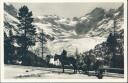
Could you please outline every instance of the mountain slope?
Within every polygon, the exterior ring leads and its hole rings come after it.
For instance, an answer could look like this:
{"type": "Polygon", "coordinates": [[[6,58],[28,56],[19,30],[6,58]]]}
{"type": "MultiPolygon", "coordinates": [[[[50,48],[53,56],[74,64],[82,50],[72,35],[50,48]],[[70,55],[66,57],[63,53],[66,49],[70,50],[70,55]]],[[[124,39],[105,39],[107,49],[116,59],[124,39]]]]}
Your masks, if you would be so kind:
{"type": "Polygon", "coordinates": [[[107,12],[105,13],[103,18],[99,21],[98,20],[94,28],[93,26],[92,29],[90,26],[91,30],[88,31],[86,35],[88,36],[92,36],[93,37],[94,36],[107,37],[111,31],[112,32],[114,30],[114,19],[115,21],[116,25],[115,23],[115,30],[118,31],[122,29],[123,29],[123,22],[124,24],[123,18],[124,20],[123,15],[123,10],[124,12],[123,7],[123,5],[122,5],[117,9],[116,10],[110,9],[109,11],[105,11],[107,12]],[[114,15],[115,20],[114,18],[113,20],[113,16],[111,15],[114,15]]]}

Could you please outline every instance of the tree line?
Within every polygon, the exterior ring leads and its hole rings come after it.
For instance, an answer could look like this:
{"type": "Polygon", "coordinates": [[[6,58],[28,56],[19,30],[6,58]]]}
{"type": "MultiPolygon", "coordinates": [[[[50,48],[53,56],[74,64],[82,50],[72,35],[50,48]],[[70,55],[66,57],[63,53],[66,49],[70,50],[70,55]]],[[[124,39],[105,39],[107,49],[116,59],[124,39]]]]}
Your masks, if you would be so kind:
{"type": "Polygon", "coordinates": [[[123,70],[124,66],[124,34],[123,36],[124,32],[122,29],[121,31],[114,33],[110,33],[106,41],[102,43],[95,46],[94,49],[92,49],[81,54],[77,54],[78,64],[83,71],[92,70],[96,70],[99,64],[99,66],[106,66],[112,68],[122,68],[123,70]],[[97,64],[98,59],[100,62],[97,64]]]}
{"type": "Polygon", "coordinates": [[[17,18],[19,21],[19,23],[17,25],[18,29],[16,35],[14,35],[12,30],[9,30],[9,34],[7,35],[5,31],[4,34],[4,63],[7,64],[18,64],[16,63],[21,62],[22,65],[31,65],[42,66],[42,65],[47,63],[44,59],[43,61],[43,54],[44,50],[43,52],[44,45],[47,41],[46,36],[48,35],[45,35],[43,31],[40,33],[38,37],[37,38],[36,28],[33,24],[34,19],[33,16],[32,11],[29,10],[27,6],[24,6],[20,8],[18,13],[17,18]],[[35,45],[36,41],[40,41],[41,42],[42,56],[42,57],[40,57],[35,54],[28,49],[35,45]]]}

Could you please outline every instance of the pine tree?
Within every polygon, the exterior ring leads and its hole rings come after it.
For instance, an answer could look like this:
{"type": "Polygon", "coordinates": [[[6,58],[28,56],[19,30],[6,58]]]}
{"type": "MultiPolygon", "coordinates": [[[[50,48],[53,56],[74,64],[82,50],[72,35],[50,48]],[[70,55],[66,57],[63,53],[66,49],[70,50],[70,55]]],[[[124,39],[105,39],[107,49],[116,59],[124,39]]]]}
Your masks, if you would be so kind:
{"type": "Polygon", "coordinates": [[[12,37],[13,35],[11,29],[9,32],[9,36],[6,35],[6,33],[4,33],[4,54],[5,52],[4,57],[4,61],[6,64],[11,63],[12,63],[13,59],[14,59],[13,55],[14,51],[13,47],[12,43],[13,45],[13,41],[12,37]]]}
{"type": "Polygon", "coordinates": [[[118,45],[117,43],[116,34],[114,33],[112,34],[111,32],[107,39],[107,45],[110,53],[112,53],[111,66],[114,67],[115,67],[116,57],[116,53],[117,53],[116,49],[118,45]]]}
{"type": "Polygon", "coordinates": [[[38,39],[41,43],[42,54],[42,58],[43,60],[44,49],[43,51],[44,47],[45,43],[46,45],[47,40],[46,36],[43,31],[43,29],[39,35],[38,39]]]}
{"type": "Polygon", "coordinates": [[[26,6],[24,6],[20,8],[18,13],[18,17],[17,17],[20,23],[16,26],[19,28],[19,32],[17,33],[19,33],[17,37],[17,41],[19,45],[20,45],[23,50],[23,52],[22,61],[24,65],[29,65],[29,61],[28,63],[29,60],[26,59],[28,59],[27,52],[28,48],[31,46],[35,45],[35,41],[36,29],[34,25],[31,23],[33,22],[32,11],[29,11],[28,7],[26,6]]]}
{"type": "Polygon", "coordinates": [[[8,38],[5,32],[4,33],[4,63],[7,64],[8,64],[9,56],[8,47],[9,49],[8,44],[8,38]]]}

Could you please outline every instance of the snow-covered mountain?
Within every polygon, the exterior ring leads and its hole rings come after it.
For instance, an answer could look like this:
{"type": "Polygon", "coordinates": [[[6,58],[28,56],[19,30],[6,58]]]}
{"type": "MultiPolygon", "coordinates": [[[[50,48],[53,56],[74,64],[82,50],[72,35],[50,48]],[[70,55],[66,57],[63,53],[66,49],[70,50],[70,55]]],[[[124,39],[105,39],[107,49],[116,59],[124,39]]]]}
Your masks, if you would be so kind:
{"type": "MultiPolygon", "coordinates": [[[[67,50],[70,55],[73,55],[75,52],[77,48],[80,53],[90,50],[88,49],[93,49],[95,46],[96,45],[101,43],[107,39],[103,37],[106,37],[113,29],[113,22],[112,18],[108,17],[106,17],[110,11],[107,11],[107,13],[104,9],[100,8],[95,8],[94,10],[87,14],[79,18],[75,17],[72,19],[60,17],[56,15],[50,15],[38,16],[34,17],[34,22],[33,24],[35,25],[37,33],[38,34],[43,30],[45,34],[49,35],[52,38],[54,38],[54,40],[49,39],[46,45],[47,49],[48,47],[48,52],[46,53],[53,54],[62,52],[63,49],[67,50]]],[[[14,35],[17,34],[18,27],[16,25],[19,23],[17,18],[15,14],[17,14],[17,13],[13,13],[10,11],[18,11],[10,4],[6,4],[5,2],[4,7],[5,5],[4,20],[4,25],[5,29],[4,30],[7,35],[11,29],[14,35]],[[11,9],[9,11],[9,9],[11,5],[11,9]]],[[[123,6],[120,7],[113,12],[117,19],[116,20],[118,25],[117,26],[119,31],[122,27],[123,23],[123,16],[122,12],[123,10],[123,6]]],[[[40,44],[40,42],[36,42],[36,45],[30,50],[34,52],[35,52],[35,50],[39,49],[41,53],[40,44]]]]}
{"type": "MultiPolygon", "coordinates": [[[[114,20],[116,21],[115,28],[116,31],[118,31],[122,29],[123,29],[123,13],[124,9],[123,8],[123,3],[119,8],[115,9],[106,10],[102,8],[96,8],[87,14],[78,18],[76,17],[75,17],[72,19],[66,18],[62,18],[56,15],[46,15],[35,18],[35,21],[38,22],[42,23],[43,24],[49,24],[49,23],[51,24],[53,28],[52,28],[54,31],[53,27],[54,28],[61,29],[60,31],[62,30],[73,34],[70,35],[70,36],[74,34],[75,35],[85,35],[91,37],[89,36],[93,37],[95,36],[106,37],[110,34],[109,33],[113,31],[114,24],[114,20]],[[73,31],[75,33],[72,33],[73,31]],[[115,19],[112,18],[114,17],[115,19]]],[[[61,35],[63,35],[62,33],[61,35]]]]}
{"type": "Polygon", "coordinates": [[[61,18],[63,19],[57,19],[56,16],[49,16],[45,17],[47,16],[41,16],[43,17],[38,17],[38,22],[36,17],[34,23],[37,27],[39,32],[42,28],[44,31],[44,33],[48,34],[55,37],[56,39],[60,39],[61,37],[61,39],[67,37],[78,35],[74,32],[76,31],[72,28],[73,24],[74,23],[70,24],[72,23],[66,23],[68,22],[67,19],[61,18]]]}
{"type": "Polygon", "coordinates": [[[76,30],[78,31],[75,31],[79,34],[85,34],[86,32],[86,36],[91,36],[91,37],[95,36],[106,37],[110,34],[109,33],[113,31],[114,23],[114,19],[115,21],[115,30],[118,31],[122,29],[123,29],[123,18],[124,20],[123,15],[124,10],[123,7],[123,3],[119,8],[115,9],[113,9],[107,10],[107,11],[101,8],[96,8],[91,12],[87,14],[84,16],[80,17],[80,19],[77,25],[76,30]]]}

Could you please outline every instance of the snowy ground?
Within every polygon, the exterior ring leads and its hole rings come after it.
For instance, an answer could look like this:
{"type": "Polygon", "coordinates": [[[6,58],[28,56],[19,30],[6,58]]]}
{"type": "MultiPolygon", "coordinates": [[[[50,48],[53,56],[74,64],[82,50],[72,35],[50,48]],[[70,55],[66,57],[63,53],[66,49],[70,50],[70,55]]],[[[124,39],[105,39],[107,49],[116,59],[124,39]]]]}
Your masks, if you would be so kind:
{"type": "MultiPolygon", "coordinates": [[[[62,69],[55,68],[51,68],[37,67],[25,66],[9,65],[5,65],[4,78],[7,79],[30,79],[34,78],[41,79],[97,79],[97,77],[95,76],[90,76],[83,74],[78,74],[80,73],[76,74],[73,74],[73,71],[70,69],[66,69],[65,73],[62,73],[62,69]]],[[[103,79],[120,79],[122,78],[104,76],[103,79]]]]}

